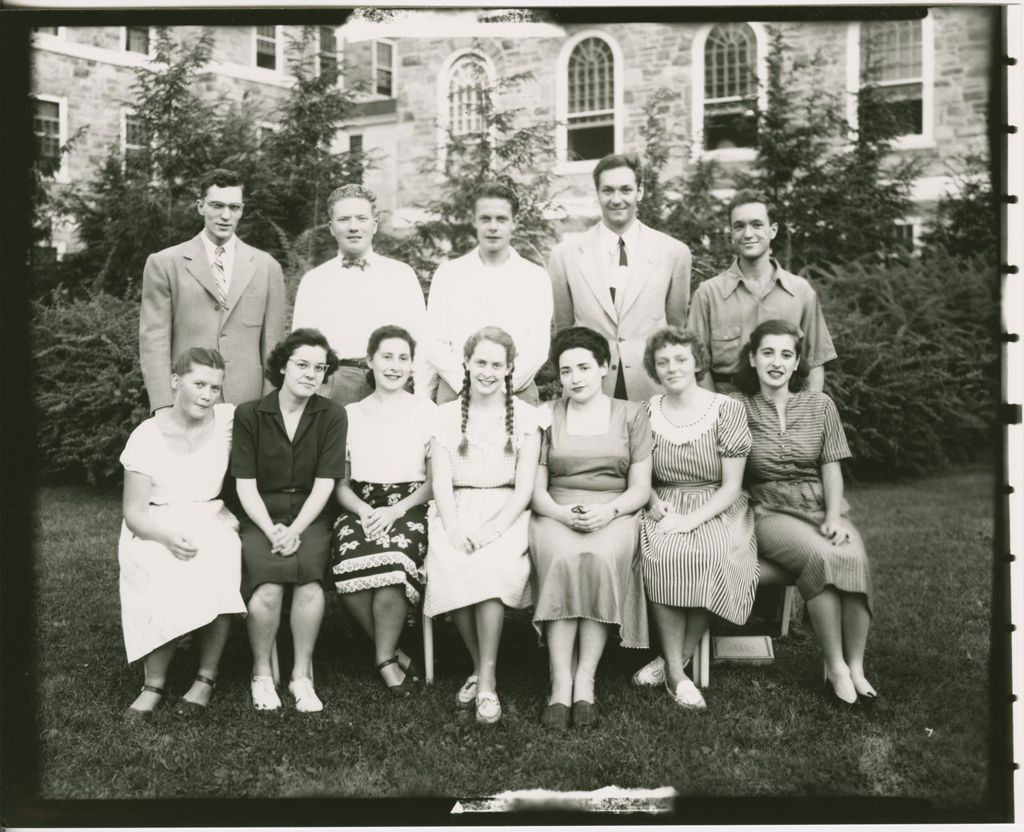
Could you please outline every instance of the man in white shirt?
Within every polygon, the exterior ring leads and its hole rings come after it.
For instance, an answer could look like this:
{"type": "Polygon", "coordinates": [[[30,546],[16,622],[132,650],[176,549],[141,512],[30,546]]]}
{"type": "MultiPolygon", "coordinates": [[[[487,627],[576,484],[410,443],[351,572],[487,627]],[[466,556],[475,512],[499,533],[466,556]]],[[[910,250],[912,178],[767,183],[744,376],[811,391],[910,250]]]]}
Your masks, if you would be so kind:
{"type": "Polygon", "coordinates": [[[497,326],[510,333],[517,349],[513,377],[513,392],[527,403],[538,404],[539,398],[534,378],[547,359],[552,311],[551,284],[544,269],[520,256],[511,245],[519,207],[518,199],[512,188],[497,182],[487,182],[478,187],[474,200],[474,224],[479,245],[459,258],[443,262],[436,271],[431,284],[427,309],[426,359],[439,378],[436,399],[438,404],[453,400],[459,395],[464,381],[463,346],[470,335],[485,326],[497,326]]]}
{"type": "Polygon", "coordinates": [[[692,256],[686,245],[637,221],[637,207],[643,196],[643,168],[637,154],[613,154],[598,161],[593,174],[602,216],[601,221],[584,233],[569,235],[553,248],[548,269],[553,288],[555,331],[574,326],[588,326],[608,339],[611,352],[610,370],[605,379],[605,394],[635,401],[647,399],[658,390],[643,368],[643,354],[648,337],[667,325],[683,327],[686,321],[692,256]]]}
{"type": "MultiPolygon", "coordinates": [[[[419,342],[425,329],[425,306],[422,291],[415,273],[408,265],[372,252],[372,239],[377,230],[376,198],[372,191],[359,184],[348,184],[335,189],[328,198],[329,227],[338,244],[339,255],[304,274],[299,284],[294,307],[292,329],[307,327],[320,329],[341,360],[341,366],[325,384],[322,393],[342,406],[365,398],[371,391],[366,376],[366,351],[370,334],[378,327],[388,324],[404,327],[419,342]]],[[[417,363],[422,362],[418,350],[417,363]]]]}

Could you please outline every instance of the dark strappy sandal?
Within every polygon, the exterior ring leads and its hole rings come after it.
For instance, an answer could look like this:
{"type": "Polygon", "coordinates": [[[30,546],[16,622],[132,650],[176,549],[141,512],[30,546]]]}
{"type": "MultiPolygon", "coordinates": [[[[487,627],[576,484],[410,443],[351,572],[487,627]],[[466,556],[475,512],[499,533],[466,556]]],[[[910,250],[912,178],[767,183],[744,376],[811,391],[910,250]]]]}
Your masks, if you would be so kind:
{"type": "MultiPolygon", "coordinates": [[[[403,698],[412,694],[416,686],[416,680],[409,671],[405,671],[405,677],[401,683],[396,685],[386,685],[387,691],[393,696],[397,698],[403,698]]],[[[392,664],[397,664],[401,670],[401,666],[397,655],[376,665],[378,671],[392,664]]]]}
{"type": "MultiPolygon", "coordinates": [[[[136,709],[130,706],[125,713],[125,720],[129,722],[137,722],[152,719],[156,708],[160,703],[158,702],[153,709],[145,710],[136,709]]],[[[142,692],[149,692],[157,694],[163,699],[166,694],[165,689],[154,685],[144,684],[142,688],[142,692]]]]}
{"type": "MultiPolygon", "coordinates": [[[[195,702],[187,700],[182,697],[175,706],[174,714],[178,716],[185,716],[197,714],[206,710],[208,706],[195,702]]],[[[216,687],[216,681],[203,674],[197,674],[194,680],[207,685],[212,689],[216,687]]]]}

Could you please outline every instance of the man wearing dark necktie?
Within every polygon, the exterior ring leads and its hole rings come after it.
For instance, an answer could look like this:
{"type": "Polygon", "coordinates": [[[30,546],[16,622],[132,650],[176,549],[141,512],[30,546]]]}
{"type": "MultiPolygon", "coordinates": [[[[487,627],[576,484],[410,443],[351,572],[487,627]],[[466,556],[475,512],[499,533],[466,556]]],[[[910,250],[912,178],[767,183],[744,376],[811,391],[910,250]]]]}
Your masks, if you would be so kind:
{"type": "MultiPolygon", "coordinates": [[[[333,190],[327,201],[329,228],[338,245],[338,255],[306,273],[301,279],[296,296],[292,323],[293,329],[308,327],[321,330],[341,360],[341,366],[323,386],[321,392],[343,407],[366,397],[371,391],[367,379],[366,352],[370,334],[379,326],[393,324],[404,327],[419,341],[425,329],[426,304],[417,277],[407,264],[376,254],[372,249],[372,241],[378,227],[375,195],[362,184],[348,184],[333,190]]],[[[417,350],[415,365],[421,367],[423,350],[417,350]]]]}
{"type": "Polygon", "coordinates": [[[205,226],[195,238],[150,255],[145,265],[141,297],[139,337],[141,367],[152,411],[172,404],[171,367],[179,352],[191,347],[216,348],[225,358],[224,401],[235,404],[260,397],[270,386],[263,376],[264,359],[284,333],[285,295],[282,268],[272,256],[241,241],[235,233],[244,209],[244,186],[237,173],[218,168],[203,177],[199,184],[196,206],[205,226]]]}
{"type": "Polygon", "coordinates": [[[645,400],[659,390],[643,369],[643,353],[647,338],[665,325],[684,326],[686,319],[692,258],[686,245],[637,221],[636,213],[643,196],[643,167],[637,154],[613,154],[598,161],[593,174],[602,219],[586,232],[567,236],[553,248],[548,269],[553,286],[555,331],[574,326],[588,326],[608,338],[611,354],[609,372],[605,378],[605,392],[620,399],[645,400]]]}

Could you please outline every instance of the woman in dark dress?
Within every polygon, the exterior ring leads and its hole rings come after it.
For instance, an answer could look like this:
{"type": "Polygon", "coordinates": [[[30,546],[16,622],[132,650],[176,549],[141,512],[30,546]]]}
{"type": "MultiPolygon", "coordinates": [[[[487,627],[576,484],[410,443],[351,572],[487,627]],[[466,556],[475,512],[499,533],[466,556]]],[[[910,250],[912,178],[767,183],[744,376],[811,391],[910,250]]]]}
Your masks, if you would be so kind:
{"type": "Polygon", "coordinates": [[[315,394],[338,365],[338,358],[318,329],[297,329],[284,338],[268,356],[265,375],[278,390],[260,399],[242,404],[236,410],[231,467],[244,513],[240,531],[243,561],[242,594],[247,601],[249,638],[253,654],[252,697],[256,710],[277,710],[281,705],[271,670],[271,656],[278,630],[285,585],[294,585],[290,618],[295,657],[289,687],[299,712],[316,712],[324,708],[314,689],[312,657],[324,610],[323,587],[329,555],[332,519],[329,503],[336,481],[344,476],[346,427],[345,411],[329,400],[315,394]]]}
{"type": "Polygon", "coordinates": [[[744,350],[744,367],[735,379],[746,407],[753,442],[747,465],[749,489],[755,513],[755,529],[759,555],[794,573],[825,660],[827,685],[837,704],[873,706],[877,693],[864,674],[864,658],[871,617],[871,586],[868,562],[862,539],[848,518],[840,460],[851,456],[835,403],[824,393],[802,389],[806,372],[801,365],[802,339],[796,327],[780,319],[760,323],[744,350]]]}

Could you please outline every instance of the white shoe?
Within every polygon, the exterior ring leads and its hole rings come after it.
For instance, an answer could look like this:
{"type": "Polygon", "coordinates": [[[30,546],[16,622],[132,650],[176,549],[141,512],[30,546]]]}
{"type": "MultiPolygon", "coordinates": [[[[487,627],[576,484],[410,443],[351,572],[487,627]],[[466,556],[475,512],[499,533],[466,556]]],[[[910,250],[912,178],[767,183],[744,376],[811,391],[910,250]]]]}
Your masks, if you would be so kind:
{"type": "Polygon", "coordinates": [[[282,704],[275,688],[272,676],[254,676],[251,680],[251,695],[255,709],[272,711],[280,708],[282,704]]]}
{"type": "Polygon", "coordinates": [[[499,721],[501,717],[501,707],[496,693],[481,693],[476,696],[476,722],[489,724],[499,721]]]}
{"type": "Polygon", "coordinates": [[[311,678],[302,677],[291,681],[288,687],[295,700],[296,711],[304,713],[322,712],[324,705],[315,692],[311,678]]]}
{"type": "Polygon", "coordinates": [[[684,676],[682,680],[678,683],[674,692],[668,686],[666,681],[666,688],[673,697],[675,703],[681,707],[689,709],[706,709],[706,703],[700,691],[688,677],[684,676]]]}
{"type": "Polygon", "coordinates": [[[665,683],[665,661],[663,657],[658,656],[632,675],[631,681],[634,686],[657,686],[665,683]]]}
{"type": "Polygon", "coordinates": [[[477,697],[478,687],[478,679],[477,675],[470,675],[457,693],[456,698],[457,704],[461,707],[471,707],[475,702],[477,697]]]}

